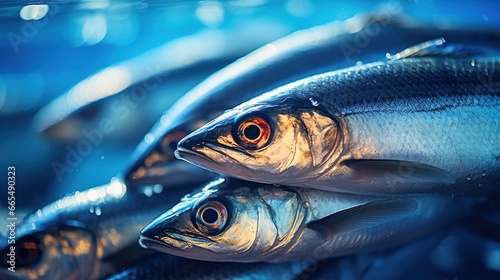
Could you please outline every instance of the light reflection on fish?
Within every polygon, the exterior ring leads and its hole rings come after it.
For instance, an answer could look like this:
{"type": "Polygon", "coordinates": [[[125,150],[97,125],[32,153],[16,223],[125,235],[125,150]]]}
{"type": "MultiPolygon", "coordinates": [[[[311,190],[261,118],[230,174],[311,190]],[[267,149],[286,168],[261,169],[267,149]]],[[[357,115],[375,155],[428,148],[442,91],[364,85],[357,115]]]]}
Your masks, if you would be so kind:
{"type": "Polygon", "coordinates": [[[313,76],[274,90],[235,107],[183,139],[178,145],[178,156],[201,167],[237,178],[265,183],[279,184],[354,193],[375,194],[428,193],[468,194],[497,192],[500,188],[500,57],[464,58],[438,57],[424,57],[378,62],[313,76]]]}
{"type": "Polygon", "coordinates": [[[280,262],[313,258],[319,260],[369,250],[389,248],[407,242],[452,222],[466,213],[474,200],[456,200],[451,197],[438,195],[399,197],[394,198],[363,196],[302,188],[278,187],[230,179],[220,178],[206,185],[201,191],[184,197],[181,202],[151,223],[141,233],[140,242],[142,246],[166,253],[199,260],[241,262],[280,262]]]}
{"type": "Polygon", "coordinates": [[[189,92],[168,110],[147,135],[131,157],[130,166],[123,174],[125,182],[130,186],[154,183],[170,184],[172,177],[182,180],[190,180],[197,185],[211,178],[208,173],[176,160],[173,152],[178,141],[183,137],[219,115],[224,111],[264,92],[301,78],[353,65],[358,61],[374,61],[387,52],[397,51],[419,42],[443,36],[451,43],[466,43],[486,49],[500,49],[500,33],[494,30],[472,30],[464,28],[437,28],[433,26],[422,26],[411,23],[401,15],[401,9],[392,5],[388,5],[368,13],[361,13],[344,21],[337,21],[297,32],[270,43],[245,56],[212,75],[189,92]],[[198,176],[173,176],[173,174],[189,174],[196,171],[198,176]],[[194,182],[194,178],[203,179],[194,182]]]}
{"type": "MultiPolygon", "coordinates": [[[[400,19],[396,14],[400,11],[390,4],[369,13],[361,13],[345,21],[336,21],[309,29],[301,30],[272,42],[252,52],[217,72],[195,87],[168,109],[134,152],[131,158],[131,166],[123,173],[125,184],[132,186],[155,183],[172,184],[172,180],[182,180],[195,184],[201,184],[214,177],[205,171],[181,161],[176,160],[174,153],[178,141],[227,109],[276,86],[282,85],[299,77],[304,77],[312,73],[320,73],[324,69],[331,69],[339,64],[352,64],[341,50],[341,45],[352,45],[356,34],[363,34],[365,29],[385,27],[382,32],[385,36],[401,32],[402,27],[398,25],[400,19]]],[[[370,49],[377,49],[378,43],[372,43],[370,49]]],[[[370,50],[362,53],[367,56],[370,50]]],[[[358,54],[357,58],[363,57],[358,54]]]]}
{"type": "Polygon", "coordinates": [[[42,108],[33,118],[33,126],[36,131],[55,140],[64,141],[75,141],[87,137],[83,130],[92,130],[101,127],[103,118],[111,119],[115,127],[108,137],[114,137],[114,140],[122,142],[126,139],[135,139],[143,134],[136,134],[141,129],[130,129],[131,125],[142,126],[146,123],[152,123],[162,111],[183,93],[210,73],[259,46],[288,33],[290,28],[279,22],[269,21],[262,23],[253,21],[234,24],[224,29],[208,28],[187,36],[176,38],[162,45],[131,58],[106,67],[84,79],[42,108]],[[164,106],[154,106],[155,102],[163,102],[164,106]],[[153,102],[147,100],[160,94],[161,98],[155,97],[153,102]],[[138,111],[148,109],[148,115],[138,111]],[[268,28],[265,33],[261,32],[264,26],[268,28]]]}
{"type": "Polygon", "coordinates": [[[426,279],[452,279],[456,277],[470,279],[497,279],[500,271],[494,267],[488,268],[488,264],[494,264],[494,248],[492,241],[476,235],[458,226],[450,229],[440,230],[423,238],[395,248],[379,251],[367,252],[329,259],[322,261],[308,258],[298,262],[289,262],[276,264],[256,263],[230,263],[204,262],[177,257],[166,254],[155,255],[137,262],[107,280],[132,279],[154,280],[161,279],[290,279],[293,274],[293,279],[328,280],[350,280],[354,279],[373,280],[426,279]],[[491,261],[486,260],[490,254],[491,261]]]}
{"type": "Polygon", "coordinates": [[[15,279],[97,279],[108,275],[124,264],[135,259],[139,259],[148,252],[140,248],[137,243],[137,238],[140,231],[145,225],[164,211],[165,207],[171,207],[185,192],[185,187],[175,190],[163,191],[161,185],[147,187],[142,192],[130,190],[115,177],[111,183],[67,196],[52,203],[29,215],[16,228],[16,274],[7,270],[8,264],[5,259],[10,245],[1,244],[0,278],[9,276],[15,279]]]}

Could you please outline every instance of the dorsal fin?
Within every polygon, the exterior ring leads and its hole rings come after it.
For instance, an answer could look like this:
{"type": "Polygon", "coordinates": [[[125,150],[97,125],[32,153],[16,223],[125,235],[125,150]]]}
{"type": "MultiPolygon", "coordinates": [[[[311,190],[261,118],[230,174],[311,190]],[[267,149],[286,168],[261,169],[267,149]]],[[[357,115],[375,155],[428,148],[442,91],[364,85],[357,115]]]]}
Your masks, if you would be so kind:
{"type": "Polygon", "coordinates": [[[467,57],[477,55],[482,53],[480,50],[476,49],[467,48],[461,45],[455,44],[445,44],[446,40],[442,37],[426,41],[421,43],[407,48],[400,52],[393,55],[389,53],[386,54],[386,58],[389,60],[397,60],[406,58],[421,57],[467,57]]]}

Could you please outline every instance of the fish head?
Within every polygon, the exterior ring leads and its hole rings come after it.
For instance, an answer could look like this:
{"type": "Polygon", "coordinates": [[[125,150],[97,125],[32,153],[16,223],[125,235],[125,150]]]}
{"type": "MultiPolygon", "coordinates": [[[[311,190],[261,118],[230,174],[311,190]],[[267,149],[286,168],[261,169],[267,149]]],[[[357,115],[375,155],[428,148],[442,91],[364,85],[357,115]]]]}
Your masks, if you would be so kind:
{"type": "Polygon", "coordinates": [[[232,179],[227,184],[219,179],[205,186],[201,191],[184,197],[181,202],[149,224],[141,233],[140,244],[144,247],[179,256],[206,261],[255,262],[265,260],[291,242],[304,216],[298,195],[294,192],[268,185],[263,185],[232,179]]]}
{"type": "Polygon", "coordinates": [[[187,136],[179,142],[176,153],[178,157],[201,167],[237,178],[264,183],[279,183],[286,184],[292,181],[296,184],[302,180],[306,181],[315,176],[320,176],[322,171],[331,167],[339,155],[342,142],[341,131],[337,119],[327,114],[315,106],[302,106],[310,101],[286,100],[275,105],[248,103],[227,111],[222,115],[187,136]]]}
{"type": "Polygon", "coordinates": [[[12,279],[84,279],[88,278],[91,272],[88,268],[92,266],[96,259],[96,244],[94,235],[83,227],[76,221],[67,221],[48,225],[31,225],[21,224],[18,231],[11,235],[8,234],[1,251],[1,268],[0,276],[15,277],[12,279]],[[14,266],[14,273],[8,269],[14,266]]]}
{"type": "Polygon", "coordinates": [[[179,120],[175,123],[172,123],[166,114],[145,137],[132,154],[129,166],[124,173],[124,182],[130,187],[161,183],[165,187],[184,185],[200,185],[213,178],[207,171],[198,167],[177,159],[174,155],[178,142],[190,132],[202,126],[195,121],[189,119],[183,120],[179,120]]]}

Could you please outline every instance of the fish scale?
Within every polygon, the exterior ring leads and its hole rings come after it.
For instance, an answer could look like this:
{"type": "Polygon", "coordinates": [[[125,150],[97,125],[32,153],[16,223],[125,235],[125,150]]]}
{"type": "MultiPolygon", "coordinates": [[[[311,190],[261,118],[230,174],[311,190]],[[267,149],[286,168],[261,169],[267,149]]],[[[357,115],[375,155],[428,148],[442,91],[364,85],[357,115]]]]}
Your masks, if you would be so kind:
{"type": "Polygon", "coordinates": [[[169,254],[200,260],[224,262],[273,262],[278,263],[290,261],[321,260],[331,257],[374,250],[385,249],[405,243],[452,224],[464,217],[473,213],[475,207],[484,203],[483,198],[456,197],[437,195],[423,195],[396,197],[385,197],[349,194],[302,188],[279,187],[238,180],[233,178],[225,178],[210,183],[200,189],[196,194],[186,197],[175,207],[169,210],[145,227],[141,233],[140,242],[142,246],[169,254]],[[220,222],[215,232],[204,232],[203,227],[207,223],[199,214],[206,205],[213,205],[214,200],[224,208],[213,208],[220,222]],[[222,215],[220,209],[224,209],[229,215],[222,215]]]}
{"type": "MultiPolygon", "coordinates": [[[[148,254],[137,245],[138,234],[148,222],[163,212],[165,207],[173,206],[185,193],[185,189],[181,185],[178,189],[171,188],[167,191],[160,188],[147,195],[145,191],[131,190],[114,177],[110,183],[66,196],[28,215],[18,226],[16,230],[16,245],[18,250],[22,250],[23,238],[35,238],[42,248],[39,253],[39,258],[29,265],[22,263],[19,258],[16,268],[16,279],[99,279],[113,272],[130,261],[148,254]],[[87,253],[82,253],[81,249],[86,249],[87,253]]],[[[9,248],[7,244],[2,244],[2,256],[9,248]]],[[[5,277],[5,273],[10,273],[3,268],[0,272],[0,278],[5,277]]]]}
{"type": "Polygon", "coordinates": [[[484,194],[498,191],[500,184],[500,90],[500,57],[464,58],[436,57],[418,57],[372,63],[318,75],[295,82],[264,94],[239,105],[183,139],[178,146],[179,157],[204,168],[242,179],[260,182],[336,191],[377,195],[433,192],[451,194],[484,194]],[[238,138],[231,131],[238,120],[254,114],[264,115],[271,124],[272,138],[260,148],[233,147],[216,142],[220,136],[238,138]],[[315,113],[315,121],[304,120],[303,112],[315,113]],[[282,146],[295,146],[295,151],[283,151],[282,146]],[[325,127],[336,129],[336,133],[325,133],[325,127]],[[290,127],[298,127],[300,123],[303,128],[290,133],[290,127]],[[204,142],[211,142],[210,149],[204,147],[204,142]],[[313,143],[306,139],[325,139],[313,143]],[[318,154],[323,161],[318,163],[318,154]],[[330,151],[325,158],[324,151],[330,151]],[[294,155],[291,161],[289,154],[294,155]]]}

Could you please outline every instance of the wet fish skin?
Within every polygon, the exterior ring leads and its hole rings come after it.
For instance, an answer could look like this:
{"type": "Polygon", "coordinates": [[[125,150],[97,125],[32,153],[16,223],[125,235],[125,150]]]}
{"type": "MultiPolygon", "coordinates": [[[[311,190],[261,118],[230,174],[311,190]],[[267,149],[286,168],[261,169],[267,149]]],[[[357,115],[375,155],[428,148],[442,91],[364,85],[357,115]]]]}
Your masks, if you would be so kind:
{"type": "Polygon", "coordinates": [[[448,279],[456,277],[462,277],[488,279],[495,279],[500,272],[487,269],[482,261],[485,249],[493,247],[489,241],[470,234],[460,224],[449,229],[437,231],[424,238],[387,250],[369,252],[356,254],[319,261],[312,259],[300,261],[299,269],[295,270],[297,261],[280,264],[252,263],[221,263],[196,261],[159,253],[140,261],[112,276],[107,280],[134,279],[154,280],[161,279],[291,279],[290,272],[296,276],[292,279],[310,279],[316,280],[325,279],[347,280],[356,279],[370,280],[411,279],[448,279]],[[450,264],[450,259],[439,258],[437,252],[443,251],[443,247],[452,250],[456,261],[453,269],[443,270],[439,263],[450,264]],[[302,270],[300,274],[295,272],[302,270]]]}
{"type": "Polygon", "coordinates": [[[273,279],[292,279],[306,269],[307,265],[300,262],[290,262],[278,264],[260,263],[224,263],[204,262],[181,258],[170,255],[162,254],[156,254],[127,268],[123,271],[106,279],[111,280],[133,279],[150,280],[168,279],[172,280],[207,279],[225,279],[229,280],[244,279],[248,280],[273,279]]]}
{"type": "Polygon", "coordinates": [[[303,188],[278,187],[237,180],[221,178],[208,184],[200,191],[184,197],[181,202],[149,224],[141,233],[140,244],[144,247],[179,256],[193,259],[226,262],[280,262],[300,260],[311,258],[318,260],[360,252],[392,247],[407,242],[452,222],[467,212],[471,203],[467,200],[456,200],[447,196],[434,195],[397,198],[391,198],[346,194],[303,188]],[[209,208],[218,209],[217,222],[225,220],[215,232],[205,230],[206,221],[210,221],[210,216],[202,216],[209,208]],[[222,214],[220,204],[224,205],[227,215],[222,214]]]}
{"type": "Polygon", "coordinates": [[[364,194],[438,193],[459,194],[479,194],[499,192],[500,185],[500,57],[463,59],[451,58],[412,58],[368,64],[314,76],[274,90],[235,107],[183,139],[178,145],[178,156],[201,167],[234,177],[261,182],[364,194]],[[255,115],[262,116],[270,123],[270,140],[261,148],[247,148],[238,142],[234,131],[239,121],[255,115]]]}
{"type": "Polygon", "coordinates": [[[376,25],[392,26],[398,24],[395,8],[387,7],[367,14],[360,14],[348,20],[349,24],[341,22],[334,22],[321,26],[299,31],[272,42],[252,52],[217,72],[195,87],[168,109],[147,135],[154,139],[152,143],[148,140],[142,141],[131,156],[130,167],[124,171],[123,175],[125,183],[130,186],[157,183],[170,184],[171,168],[184,172],[178,178],[190,179],[193,184],[201,184],[214,177],[204,171],[176,160],[174,153],[177,142],[189,133],[195,130],[227,109],[274,87],[292,81],[298,77],[304,77],[311,73],[320,73],[324,68],[331,69],[332,64],[345,63],[345,57],[338,48],[342,42],[347,43],[352,42],[354,36],[350,34],[350,26],[358,24],[366,28],[376,25]],[[197,172],[198,176],[188,176],[193,172],[197,172]]]}
{"type": "MultiPolygon", "coordinates": [[[[4,269],[0,269],[0,277],[16,277],[13,279],[98,279],[115,272],[117,268],[136,258],[140,258],[148,252],[140,248],[137,243],[137,238],[140,231],[145,225],[164,211],[165,207],[170,207],[185,194],[186,188],[183,186],[178,189],[162,190],[160,186],[149,186],[143,191],[129,189],[115,177],[110,183],[66,196],[27,216],[18,226],[16,230],[16,248],[18,256],[16,261],[16,273],[12,273],[4,269]],[[130,252],[125,256],[114,258],[115,254],[130,252]],[[26,257],[22,258],[19,250],[23,250],[26,257]]],[[[2,258],[8,253],[9,245],[2,242],[1,247],[2,258]]],[[[2,261],[1,266],[7,266],[6,262],[2,261]]]]}
{"type": "Polygon", "coordinates": [[[161,183],[165,185],[171,184],[172,177],[182,180],[190,180],[193,185],[202,184],[214,176],[203,170],[176,160],[174,154],[177,142],[185,136],[219,115],[224,111],[262,93],[298,79],[317,74],[354,65],[358,61],[373,61],[379,59],[387,52],[393,52],[419,42],[443,36],[451,43],[464,43],[477,45],[483,48],[500,48],[500,33],[495,30],[474,30],[447,28],[437,28],[433,26],[423,26],[411,23],[401,15],[401,9],[392,5],[388,5],[367,13],[361,13],[345,21],[337,21],[296,32],[270,43],[245,56],[215,73],[190,91],[166,112],[136,149],[130,159],[130,166],[122,174],[127,185],[132,187],[147,184],[161,183]],[[197,172],[198,176],[190,176],[190,172],[197,172]],[[182,176],[171,176],[180,171],[182,176]],[[171,168],[177,171],[170,172],[171,168]]]}

